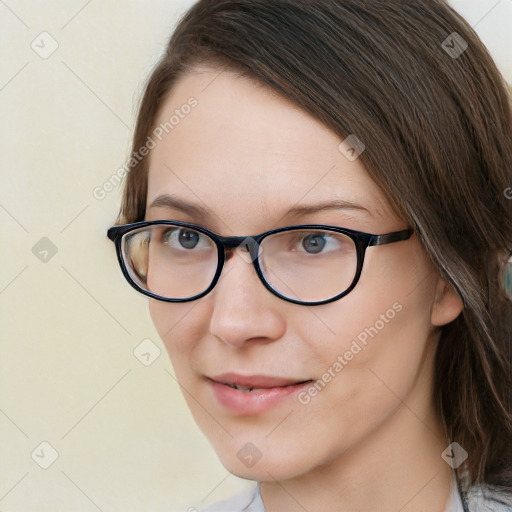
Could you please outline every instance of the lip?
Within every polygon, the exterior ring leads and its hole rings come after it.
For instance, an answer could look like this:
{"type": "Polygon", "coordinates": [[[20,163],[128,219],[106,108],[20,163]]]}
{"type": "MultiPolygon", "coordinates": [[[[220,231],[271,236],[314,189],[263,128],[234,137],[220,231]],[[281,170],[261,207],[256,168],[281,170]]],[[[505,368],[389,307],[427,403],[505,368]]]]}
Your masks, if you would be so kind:
{"type": "Polygon", "coordinates": [[[245,376],[234,373],[227,373],[211,378],[207,376],[207,381],[212,389],[215,399],[225,408],[238,415],[253,415],[263,413],[280,404],[305,387],[311,384],[312,380],[299,379],[257,375],[249,375],[245,376]],[[251,391],[236,390],[232,385],[240,386],[246,388],[258,388],[251,391]]]}

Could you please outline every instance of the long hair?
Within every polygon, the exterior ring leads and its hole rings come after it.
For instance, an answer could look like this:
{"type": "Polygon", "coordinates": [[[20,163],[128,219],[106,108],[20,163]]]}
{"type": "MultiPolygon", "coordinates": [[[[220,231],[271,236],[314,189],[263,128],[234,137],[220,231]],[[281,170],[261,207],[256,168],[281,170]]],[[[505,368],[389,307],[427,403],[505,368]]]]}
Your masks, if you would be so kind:
{"type": "MultiPolygon", "coordinates": [[[[180,21],[164,54],[149,78],[142,100],[133,141],[134,152],[144,145],[168,93],[179,78],[196,65],[205,63],[246,76],[275,90],[318,119],[342,138],[354,133],[367,146],[360,159],[375,182],[379,185],[397,213],[415,229],[423,246],[441,276],[453,286],[463,301],[463,314],[442,329],[436,355],[432,398],[450,439],[460,444],[470,454],[463,467],[468,485],[485,484],[509,491],[512,483],[511,341],[512,329],[512,304],[501,297],[498,279],[499,263],[512,249],[512,201],[506,197],[512,183],[512,122],[510,92],[486,49],[470,26],[442,0],[199,0],[180,21]]],[[[135,222],[145,218],[148,157],[142,158],[128,174],[118,222],[135,222]]]]}

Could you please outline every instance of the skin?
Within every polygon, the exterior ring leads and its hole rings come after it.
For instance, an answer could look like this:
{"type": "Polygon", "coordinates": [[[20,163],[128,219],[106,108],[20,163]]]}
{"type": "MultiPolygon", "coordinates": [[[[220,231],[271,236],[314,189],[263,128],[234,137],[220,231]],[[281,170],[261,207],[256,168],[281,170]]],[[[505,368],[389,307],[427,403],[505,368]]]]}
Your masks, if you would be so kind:
{"type": "MultiPolygon", "coordinates": [[[[436,273],[415,235],[410,240],[368,249],[361,278],[355,289],[339,301],[311,308],[285,302],[264,289],[251,264],[241,257],[230,258],[214,291],[194,302],[173,304],[150,299],[150,314],[166,347],[194,419],[210,441],[225,468],[243,478],[260,481],[263,501],[268,512],[337,510],[348,511],[443,512],[453,472],[440,456],[448,444],[441,422],[434,412],[431,395],[433,362],[440,327],[458,317],[463,307],[457,295],[436,273]],[[245,375],[257,374],[318,380],[349,347],[358,334],[373,325],[397,302],[402,308],[306,406],[290,398],[267,412],[253,416],[239,416],[223,408],[214,397],[205,377],[232,371],[245,375]],[[249,441],[261,452],[262,458],[249,469],[236,454],[249,441]]],[[[378,187],[369,177],[360,160],[350,161],[337,149],[342,139],[308,114],[265,87],[226,71],[199,67],[180,78],[162,109],[157,124],[166,120],[193,95],[199,103],[150,153],[148,204],[165,192],[208,209],[210,215],[197,217],[176,209],[157,207],[147,209],[146,220],[171,219],[201,224],[224,236],[249,236],[282,226],[305,223],[324,223],[379,234],[409,227],[392,211],[378,187]],[[290,208],[335,198],[343,199],[362,206],[292,217],[286,213],[290,208]]]]}

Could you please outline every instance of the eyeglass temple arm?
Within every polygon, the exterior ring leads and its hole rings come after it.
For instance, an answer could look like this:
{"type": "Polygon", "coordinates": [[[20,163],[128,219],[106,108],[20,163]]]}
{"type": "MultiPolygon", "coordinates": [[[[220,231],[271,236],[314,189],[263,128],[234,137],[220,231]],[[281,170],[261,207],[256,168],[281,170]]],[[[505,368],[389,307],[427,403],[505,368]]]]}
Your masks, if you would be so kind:
{"type": "Polygon", "coordinates": [[[107,232],[107,236],[111,241],[115,241],[116,237],[117,238],[119,231],[119,226],[114,226],[110,228],[109,228],[107,232]]]}
{"type": "Polygon", "coordinates": [[[373,235],[368,244],[370,246],[382,245],[392,243],[409,239],[412,234],[412,229],[406,229],[408,230],[403,230],[390,233],[382,235],[373,235]]]}

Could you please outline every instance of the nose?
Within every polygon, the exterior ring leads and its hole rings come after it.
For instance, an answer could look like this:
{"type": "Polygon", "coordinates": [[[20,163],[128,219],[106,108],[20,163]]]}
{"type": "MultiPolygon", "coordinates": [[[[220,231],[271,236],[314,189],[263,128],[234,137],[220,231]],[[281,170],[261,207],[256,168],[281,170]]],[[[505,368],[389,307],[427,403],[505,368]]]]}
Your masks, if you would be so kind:
{"type": "Polygon", "coordinates": [[[278,340],[283,336],[286,326],[282,311],[286,306],[283,301],[266,289],[255,271],[250,254],[246,248],[240,247],[234,250],[230,250],[227,254],[222,274],[210,297],[213,302],[213,309],[210,324],[210,333],[224,342],[234,347],[241,347],[248,343],[267,343],[278,340]]]}

